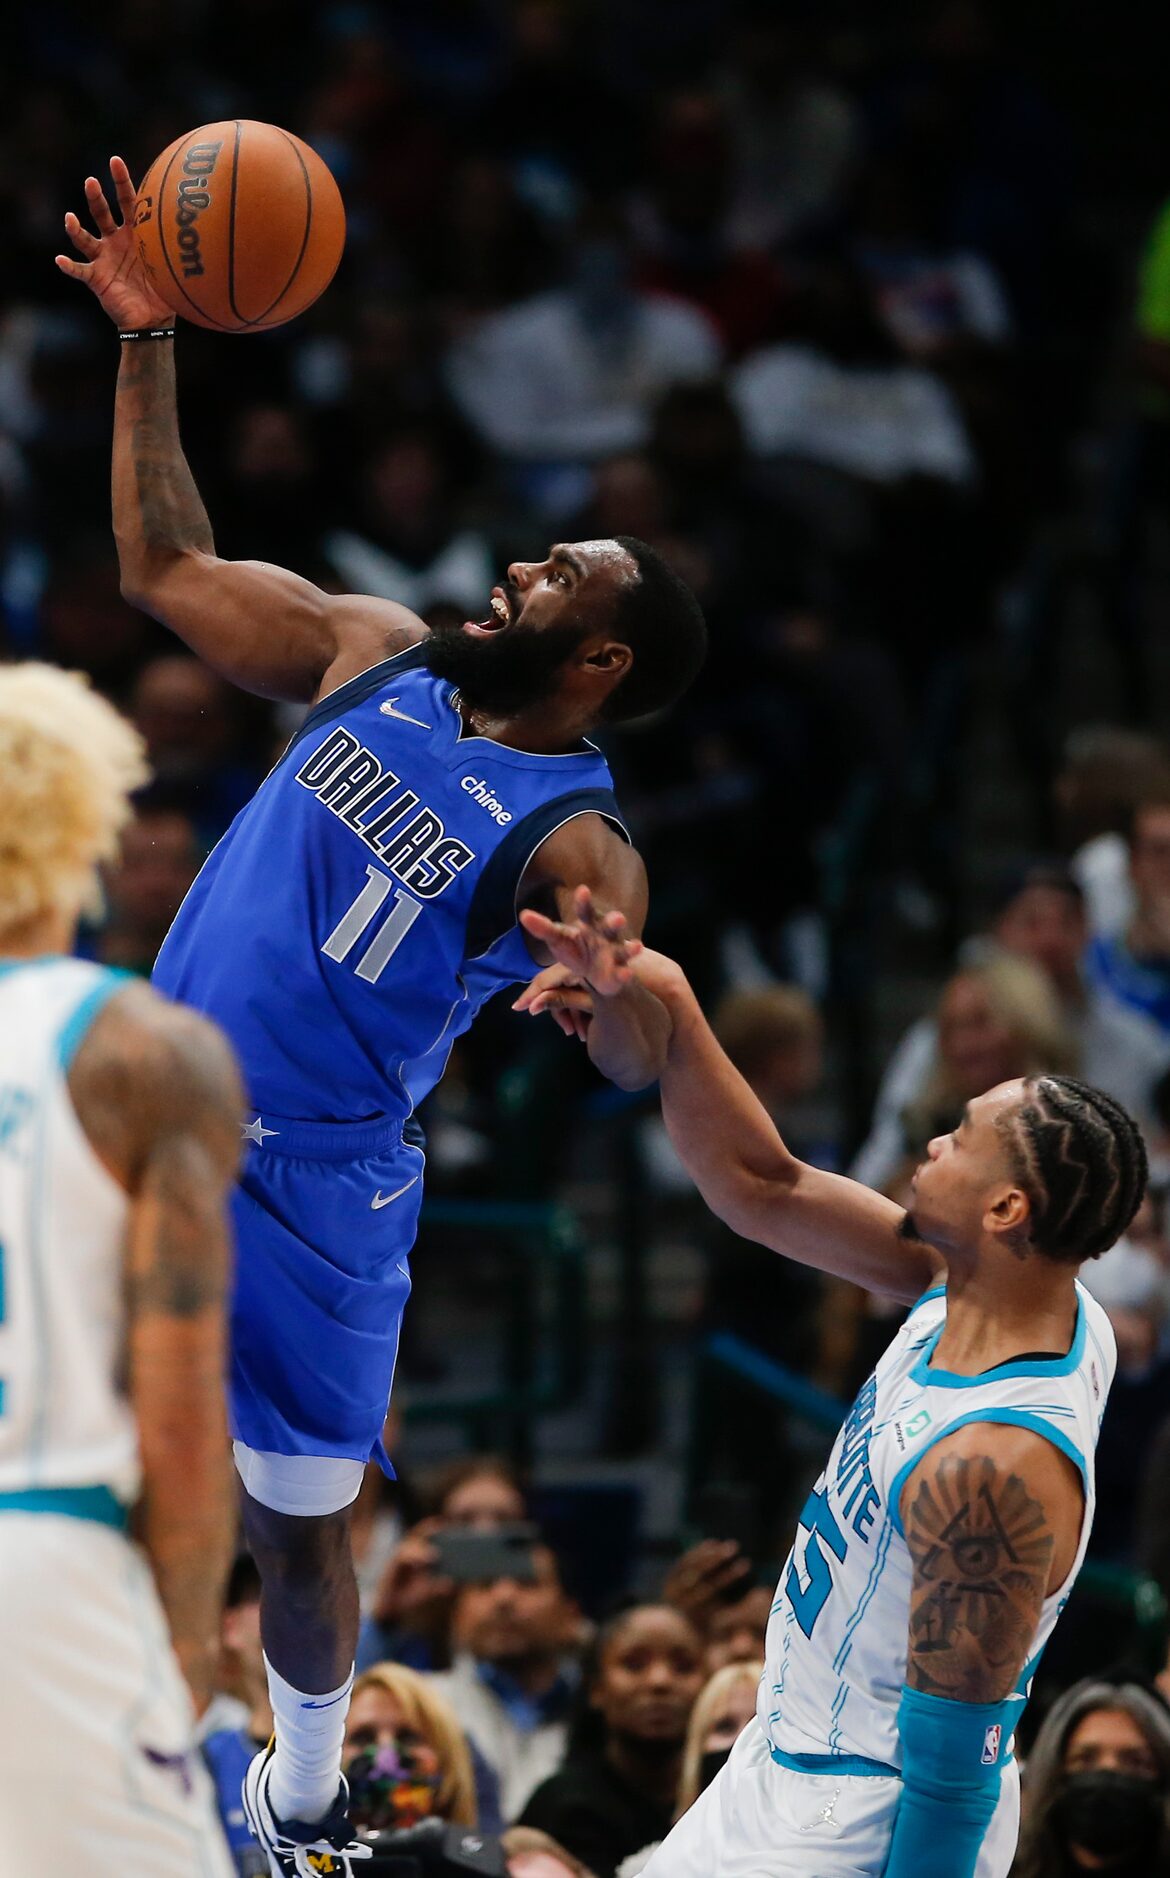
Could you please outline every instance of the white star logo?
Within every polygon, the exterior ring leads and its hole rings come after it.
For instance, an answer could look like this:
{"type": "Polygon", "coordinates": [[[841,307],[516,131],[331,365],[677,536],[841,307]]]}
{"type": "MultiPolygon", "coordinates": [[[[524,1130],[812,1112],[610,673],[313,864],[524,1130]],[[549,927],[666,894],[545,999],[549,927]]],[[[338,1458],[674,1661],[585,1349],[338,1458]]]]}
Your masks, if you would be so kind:
{"type": "Polygon", "coordinates": [[[262,1117],[258,1116],[254,1121],[246,1124],[241,1124],[242,1137],[258,1145],[263,1145],[264,1139],[276,1135],[280,1132],[263,1127],[262,1117]]]}

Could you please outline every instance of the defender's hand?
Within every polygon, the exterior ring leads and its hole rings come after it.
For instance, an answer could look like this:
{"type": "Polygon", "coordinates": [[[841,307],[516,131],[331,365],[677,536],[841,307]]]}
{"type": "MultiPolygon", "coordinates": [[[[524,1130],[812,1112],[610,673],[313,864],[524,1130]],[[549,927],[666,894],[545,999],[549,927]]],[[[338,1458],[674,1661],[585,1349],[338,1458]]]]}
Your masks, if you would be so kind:
{"type": "Polygon", "coordinates": [[[525,930],[544,945],[555,963],[568,967],[598,997],[614,997],[633,980],[632,963],[642,949],[641,942],[627,936],[626,916],[617,910],[602,916],[597,913],[590,890],[583,886],[576,889],[573,902],[574,920],[565,924],[530,909],[522,910],[519,917],[525,930]]]}
{"type": "Polygon", "coordinates": [[[547,1012],[566,1035],[585,1041],[593,1010],[593,995],[580,976],[565,965],[555,964],[545,968],[532,979],[513,1004],[512,1009],[534,1016],[547,1012]]]}
{"type": "Polygon", "coordinates": [[[83,261],[59,254],[54,258],[59,271],[87,285],[120,331],[174,324],[175,312],[157,293],[140,258],[134,227],[136,192],[125,162],[115,155],[110,161],[110,172],[122,221],[116,222],[101,184],[93,175],[85,179],[86,202],[99,234],[92,234],[71,210],[65,217],[66,232],[83,261]]]}

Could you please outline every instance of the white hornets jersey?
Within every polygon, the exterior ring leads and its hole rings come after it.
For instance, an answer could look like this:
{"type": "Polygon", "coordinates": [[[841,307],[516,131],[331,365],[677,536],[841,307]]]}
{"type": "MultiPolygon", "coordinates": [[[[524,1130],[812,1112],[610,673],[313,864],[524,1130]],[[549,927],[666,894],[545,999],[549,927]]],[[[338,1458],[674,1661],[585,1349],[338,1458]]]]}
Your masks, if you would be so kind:
{"type": "Polygon", "coordinates": [[[1067,1582],[1045,1600],[1030,1660],[1013,1696],[1013,1720],[1023,1709],[1037,1665],[1085,1555],[1095,1503],[1094,1452],[1117,1357],[1112,1330],[1103,1308],[1078,1284],[1078,1310],[1073,1342],[1066,1357],[1013,1360],[973,1377],[955,1375],[931,1363],[947,1317],[945,1290],[940,1287],[921,1298],[860,1392],[835,1440],[827,1467],[806,1503],[769,1622],[758,1715],[776,1761],[798,1769],[823,1771],[828,1756],[841,1774],[901,1771],[897,1710],[906,1673],[912,1566],[898,1505],[905,1481],[931,1446],[968,1423],[1003,1423],[1035,1430],[1073,1460],[1084,1482],[1085,1510],[1076,1558],[1067,1582]]]}
{"type": "Polygon", "coordinates": [[[119,1380],[125,1356],[124,1260],[128,1197],[94,1154],[74,1109],[66,1081],[69,1065],[93,1017],[124,979],[80,960],[0,960],[0,1496],[43,1490],[105,1488],[127,1504],[137,1496],[139,1471],[135,1422],[119,1380]]]}

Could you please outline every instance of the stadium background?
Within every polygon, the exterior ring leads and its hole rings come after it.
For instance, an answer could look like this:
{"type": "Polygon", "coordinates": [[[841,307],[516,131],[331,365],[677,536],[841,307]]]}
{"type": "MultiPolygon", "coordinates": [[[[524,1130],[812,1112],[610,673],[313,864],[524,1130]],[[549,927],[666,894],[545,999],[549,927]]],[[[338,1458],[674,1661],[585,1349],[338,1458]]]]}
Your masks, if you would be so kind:
{"type": "MultiPolygon", "coordinates": [[[[0,83],[0,653],[81,667],[142,726],[157,771],[87,950],[144,971],[199,861],[258,782],[295,719],[233,692],[121,600],[107,508],[115,340],[97,308],[53,270],[63,214],[116,150],[137,174],[179,130],[232,113],[276,120],[312,142],[336,172],[350,216],[346,259],[324,300],[290,328],[242,341],[181,329],[178,348],[183,435],[223,553],[272,559],[334,587],[386,592],[436,619],[479,610],[500,567],[557,539],[628,531],[653,541],[697,587],[713,632],[709,667],[671,720],[613,739],[610,755],[652,883],[651,941],[682,958],[708,1004],[741,993],[726,1021],[799,1147],[845,1167],[865,1136],[881,1066],[1023,865],[1122,825],[1122,746],[1089,730],[1166,735],[1170,286],[1164,84],[1129,10],[920,6],[726,4],[723,0],[393,0],[393,5],[240,0],[75,8],[48,2],[10,15],[0,83]],[[1104,749],[1089,807],[1069,783],[1087,750],[1104,749]],[[805,995],[749,1001],[777,980],[805,995]]],[[[863,1302],[789,1274],[715,1230],[669,1160],[652,1105],[607,1090],[557,1032],[497,1010],[464,1042],[430,1109],[430,1195],[398,1388],[404,1477],[472,1448],[501,1448],[531,1471],[538,1510],[594,1610],[616,1591],[650,1582],[682,1537],[737,1536],[766,1576],[780,1554],[834,1409],[887,1329],[863,1302]]],[[[1154,1455],[1170,1401],[1170,1260],[1160,1200],[1146,1236],[1138,1341],[1086,1619],[1070,1624],[1051,1683],[1127,1649],[1161,1667],[1167,1483],[1154,1455]]]]}

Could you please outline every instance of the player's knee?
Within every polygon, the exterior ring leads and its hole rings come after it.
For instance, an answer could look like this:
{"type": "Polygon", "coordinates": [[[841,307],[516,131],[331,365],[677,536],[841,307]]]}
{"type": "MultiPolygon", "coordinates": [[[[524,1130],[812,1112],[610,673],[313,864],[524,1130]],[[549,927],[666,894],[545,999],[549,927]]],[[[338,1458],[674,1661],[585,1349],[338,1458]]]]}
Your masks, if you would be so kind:
{"type": "Polygon", "coordinates": [[[350,1509],[322,1516],[301,1516],[278,1513],[245,1495],[244,1522],[249,1546],[265,1584],[282,1583],[290,1588],[303,1581],[321,1588],[334,1578],[351,1573],[350,1509]]]}

